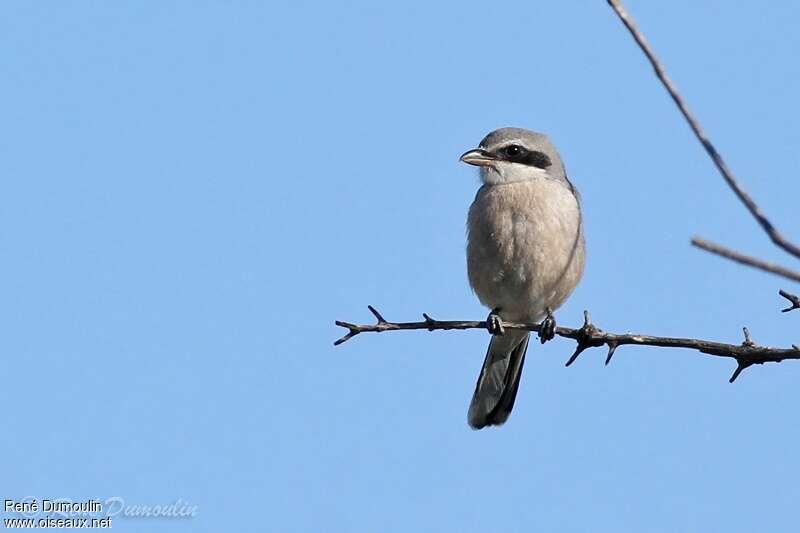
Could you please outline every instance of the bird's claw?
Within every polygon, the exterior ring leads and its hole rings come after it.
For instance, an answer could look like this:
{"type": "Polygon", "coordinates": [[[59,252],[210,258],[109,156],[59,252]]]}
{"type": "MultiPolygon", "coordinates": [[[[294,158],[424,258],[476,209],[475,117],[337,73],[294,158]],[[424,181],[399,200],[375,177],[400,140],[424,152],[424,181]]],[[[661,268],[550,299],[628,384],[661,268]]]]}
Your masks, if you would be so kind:
{"type": "Polygon", "coordinates": [[[502,324],[502,320],[498,313],[500,309],[495,309],[490,312],[487,318],[486,322],[489,333],[493,335],[504,335],[504,329],[502,324]]]}
{"type": "Polygon", "coordinates": [[[543,344],[548,341],[553,339],[555,337],[556,323],[555,318],[552,313],[552,310],[548,307],[546,316],[540,324],[540,328],[538,334],[540,341],[543,344]]]}

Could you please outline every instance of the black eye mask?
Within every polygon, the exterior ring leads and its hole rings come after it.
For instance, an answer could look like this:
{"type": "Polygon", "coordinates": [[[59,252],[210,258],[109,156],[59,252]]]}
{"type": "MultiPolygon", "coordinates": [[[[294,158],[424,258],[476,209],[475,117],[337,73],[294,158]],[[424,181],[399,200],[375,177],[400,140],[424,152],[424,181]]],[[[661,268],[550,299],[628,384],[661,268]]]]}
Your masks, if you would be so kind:
{"type": "Polygon", "coordinates": [[[546,169],[552,165],[552,161],[545,153],[533,150],[529,150],[517,144],[511,144],[496,150],[494,154],[497,159],[517,163],[542,169],[546,169]]]}

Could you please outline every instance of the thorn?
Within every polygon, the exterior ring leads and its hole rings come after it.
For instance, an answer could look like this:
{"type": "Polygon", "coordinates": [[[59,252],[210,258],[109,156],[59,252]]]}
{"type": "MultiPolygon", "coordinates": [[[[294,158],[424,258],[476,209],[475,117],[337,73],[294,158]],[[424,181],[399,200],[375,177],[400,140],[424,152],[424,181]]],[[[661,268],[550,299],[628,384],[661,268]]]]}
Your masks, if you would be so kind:
{"type": "Polygon", "coordinates": [[[737,367],[730,378],[728,383],[733,383],[737,379],[741,372],[753,364],[751,363],[746,363],[740,360],[737,360],[737,367]]]}
{"type": "Polygon", "coordinates": [[[427,313],[422,313],[423,317],[426,324],[430,326],[428,329],[430,331],[434,331],[433,327],[436,321],[430,317],[427,313]]]}
{"type": "Polygon", "coordinates": [[[568,367],[573,364],[578,357],[587,347],[588,346],[580,344],[576,347],[575,351],[565,364],[565,367],[568,367]]]}
{"type": "Polygon", "coordinates": [[[369,305],[368,304],[368,308],[370,311],[376,318],[377,319],[379,324],[383,324],[387,322],[386,321],[382,316],[373,306],[369,305]]]}
{"type": "Polygon", "coordinates": [[[609,341],[608,344],[608,353],[605,362],[606,367],[610,362],[616,350],[619,345],[616,341],[609,341]]]}
{"type": "Polygon", "coordinates": [[[592,338],[593,334],[601,331],[591,323],[591,319],[588,310],[584,310],[584,323],[579,331],[579,335],[577,339],[577,346],[575,351],[564,366],[570,366],[582,352],[591,347],[597,347],[602,346],[606,342],[598,340],[592,338]]]}
{"type": "Polygon", "coordinates": [[[747,327],[743,327],[744,340],[742,344],[742,346],[746,346],[750,347],[755,346],[755,344],[752,340],[749,331],[747,327]]]}
{"type": "Polygon", "coordinates": [[[796,344],[792,344],[792,348],[797,351],[800,351],[800,346],[799,346],[796,344]]]}

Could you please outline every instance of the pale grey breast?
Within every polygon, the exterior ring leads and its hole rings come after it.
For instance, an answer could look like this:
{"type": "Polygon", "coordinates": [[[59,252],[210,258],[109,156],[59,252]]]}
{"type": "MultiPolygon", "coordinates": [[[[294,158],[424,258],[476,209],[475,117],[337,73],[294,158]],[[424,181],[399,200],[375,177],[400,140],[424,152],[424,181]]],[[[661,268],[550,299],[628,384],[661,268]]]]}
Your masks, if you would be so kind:
{"type": "Polygon", "coordinates": [[[557,309],[572,292],[582,276],[585,257],[585,250],[580,209],[576,195],[564,183],[550,179],[534,180],[498,185],[483,186],[478,192],[469,212],[467,257],[470,284],[481,302],[492,309],[500,307],[500,315],[509,320],[538,320],[543,317],[546,308],[557,309]]]}

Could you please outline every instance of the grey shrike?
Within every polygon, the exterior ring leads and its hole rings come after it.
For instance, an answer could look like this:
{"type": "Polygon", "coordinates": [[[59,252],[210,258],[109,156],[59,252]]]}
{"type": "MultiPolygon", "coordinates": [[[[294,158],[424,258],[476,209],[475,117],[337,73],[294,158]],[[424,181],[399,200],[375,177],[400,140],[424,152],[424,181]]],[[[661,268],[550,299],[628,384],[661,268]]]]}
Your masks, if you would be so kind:
{"type": "Polygon", "coordinates": [[[500,320],[515,322],[534,322],[543,319],[543,330],[539,335],[542,342],[553,338],[555,327],[552,311],[562,304],[578,284],[584,270],[585,250],[581,209],[577,191],[569,180],[557,151],[545,135],[518,128],[502,128],[489,133],[477,148],[462,154],[460,161],[480,167],[481,186],[469,210],[468,221],[467,267],[470,284],[480,301],[492,310],[487,321],[492,336],[468,411],[468,423],[474,429],[503,424],[509,416],[515,402],[530,332],[522,330],[502,331],[500,320]]]}

